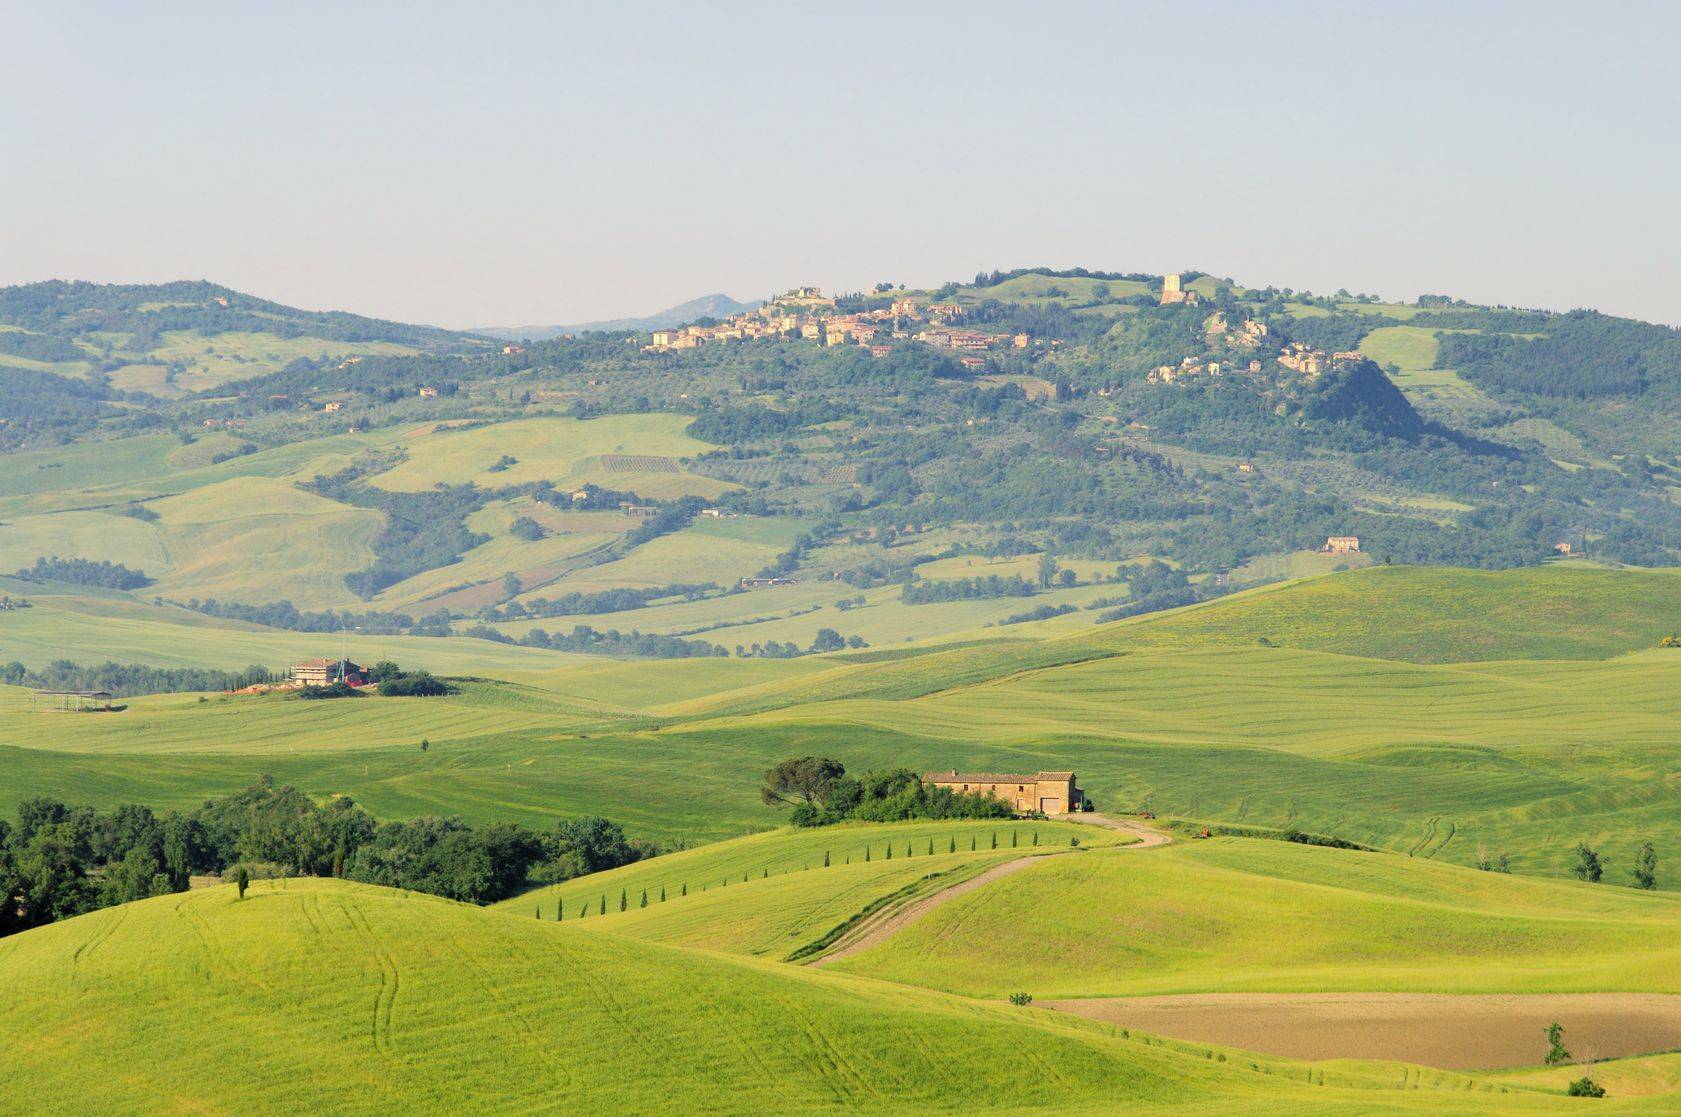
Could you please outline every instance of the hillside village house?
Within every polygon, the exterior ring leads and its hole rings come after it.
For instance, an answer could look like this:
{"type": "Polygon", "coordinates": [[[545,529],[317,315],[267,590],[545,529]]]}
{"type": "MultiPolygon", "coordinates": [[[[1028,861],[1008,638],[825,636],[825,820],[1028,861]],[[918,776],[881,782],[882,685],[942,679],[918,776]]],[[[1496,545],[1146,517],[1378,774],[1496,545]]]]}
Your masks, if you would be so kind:
{"type": "Polygon", "coordinates": [[[1073,772],[1040,772],[1028,774],[964,773],[953,769],[949,772],[927,772],[922,775],[923,783],[937,787],[945,787],[960,793],[980,793],[1001,800],[1018,812],[1040,811],[1047,815],[1062,814],[1084,809],[1084,797],[1073,772]]]}
{"type": "Polygon", "coordinates": [[[1355,536],[1330,536],[1323,547],[1321,552],[1332,554],[1348,554],[1360,552],[1360,539],[1355,536]]]}
{"type": "Polygon", "coordinates": [[[350,686],[363,685],[366,681],[364,668],[347,659],[331,658],[317,658],[303,661],[293,665],[290,674],[293,683],[300,686],[327,686],[342,679],[350,686]]]}

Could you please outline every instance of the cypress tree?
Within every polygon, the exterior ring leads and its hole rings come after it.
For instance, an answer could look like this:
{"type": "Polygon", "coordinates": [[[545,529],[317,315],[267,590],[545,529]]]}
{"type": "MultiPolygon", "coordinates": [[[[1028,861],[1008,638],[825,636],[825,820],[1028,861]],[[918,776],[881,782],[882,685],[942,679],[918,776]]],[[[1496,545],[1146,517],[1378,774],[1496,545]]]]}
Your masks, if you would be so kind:
{"type": "Polygon", "coordinates": [[[1016,831],[1012,829],[1011,848],[1018,848],[1018,836],[1016,831]]]}
{"type": "Polygon", "coordinates": [[[928,847],[927,854],[931,856],[934,852],[934,845],[933,840],[930,836],[928,847]]]}
{"type": "Polygon", "coordinates": [[[977,847],[976,843],[977,839],[975,835],[971,835],[971,850],[972,852],[976,851],[977,847]]]}
{"type": "Polygon", "coordinates": [[[541,919],[541,909],[540,904],[536,906],[535,918],[539,920],[541,919]]]}
{"type": "Polygon", "coordinates": [[[1032,835],[1032,845],[1036,847],[1039,843],[1039,838],[1037,830],[1035,829],[1032,835]]]}
{"type": "Polygon", "coordinates": [[[604,892],[600,899],[600,906],[599,910],[600,914],[605,915],[607,909],[606,896],[604,892]]]}
{"type": "Polygon", "coordinates": [[[556,921],[564,921],[564,900],[562,899],[557,904],[557,912],[556,921]]]}
{"type": "Polygon", "coordinates": [[[628,907],[628,895],[626,890],[622,888],[619,909],[622,912],[626,911],[628,907]]]}
{"type": "Polygon", "coordinates": [[[889,841],[886,846],[886,859],[892,859],[893,855],[893,849],[891,841],[889,841]]]}
{"type": "Polygon", "coordinates": [[[864,858],[865,862],[869,862],[871,859],[870,849],[867,845],[866,848],[864,858]]]}
{"type": "Polygon", "coordinates": [[[762,879],[768,879],[768,867],[763,869],[762,875],[762,879]]]}
{"type": "Polygon", "coordinates": [[[660,890],[660,902],[662,903],[666,902],[666,890],[664,885],[662,883],[660,890]]]}
{"type": "Polygon", "coordinates": [[[995,850],[998,848],[998,841],[996,831],[993,831],[991,835],[991,848],[995,850]]]}
{"type": "Polygon", "coordinates": [[[955,853],[956,851],[955,834],[950,839],[950,847],[948,852],[955,853]]]}
{"type": "Polygon", "coordinates": [[[639,906],[641,908],[646,908],[648,905],[648,895],[645,887],[642,891],[639,906]]]}
{"type": "Polygon", "coordinates": [[[823,867],[830,867],[830,853],[826,849],[823,862],[823,867]]]}
{"type": "Polygon", "coordinates": [[[687,893],[687,886],[685,881],[682,886],[680,895],[686,897],[687,893]]]}

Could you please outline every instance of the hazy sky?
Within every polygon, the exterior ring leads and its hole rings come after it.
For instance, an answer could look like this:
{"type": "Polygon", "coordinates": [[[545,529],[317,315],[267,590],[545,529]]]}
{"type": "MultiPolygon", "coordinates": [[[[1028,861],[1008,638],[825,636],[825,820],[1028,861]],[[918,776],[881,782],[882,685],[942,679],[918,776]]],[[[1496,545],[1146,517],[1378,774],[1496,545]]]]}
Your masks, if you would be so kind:
{"type": "Polygon", "coordinates": [[[1158,272],[1192,267],[1252,283],[1411,297],[1423,292],[1558,309],[1582,305],[1681,324],[1681,5],[1662,3],[980,3],[729,4],[112,3],[0,0],[0,285],[58,277],[124,282],[203,277],[284,302],[455,326],[557,323],[642,313],[709,292],[759,298],[799,282],[850,291],[880,280],[926,285],[987,269],[1039,264],[1158,272]]]}

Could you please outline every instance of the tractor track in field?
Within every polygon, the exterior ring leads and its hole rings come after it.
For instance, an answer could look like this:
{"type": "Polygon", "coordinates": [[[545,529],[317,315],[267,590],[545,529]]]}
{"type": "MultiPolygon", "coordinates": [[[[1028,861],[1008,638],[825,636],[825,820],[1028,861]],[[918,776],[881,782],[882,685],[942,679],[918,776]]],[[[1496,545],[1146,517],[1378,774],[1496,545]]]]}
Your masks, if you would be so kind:
{"type": "MultiPolygon", "coordinates": [[[[882,942],[922,919],[932,910],[994,881],[1039,864],[1049,863],[1063,855],[1055,853],[1031,853],[995,865],[974,876],[928,895],[874,913],[841,938],[837,947],[808,963],[814,967],[823,967],[842,960],[882,942]]],[[[1136,837],[1138,842],[1100,852],[1118,853],[1164,846],[1174,841],[1170,834],[1140,823],[1092,814],[1077,819],[1081,822],[1110,829],[1136,837]]]]}

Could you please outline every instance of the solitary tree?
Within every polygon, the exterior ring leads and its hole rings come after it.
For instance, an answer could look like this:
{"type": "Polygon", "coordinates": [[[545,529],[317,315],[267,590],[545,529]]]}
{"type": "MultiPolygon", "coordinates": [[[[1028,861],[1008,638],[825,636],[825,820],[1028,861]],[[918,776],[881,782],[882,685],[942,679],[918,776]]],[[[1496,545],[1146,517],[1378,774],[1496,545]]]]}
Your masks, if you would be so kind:
{"type": "Polygon", "coordinates": [[[845,768],[840,762],[826,758],[806,756],[783,761],[764,773],[765,786],[761,790],[761,797],[766,804],[774,806],[802,802],[809,804],[821,798],[830,785],[845,776],[845,768]]]}
{"type": "Polygon", "coordinates": [[[681,886],[680,895],[686,897],[687,893],[687,886],[685,881],[681,886]]]}
{"type": "Polygon", "coordinates": [[[564,901],[562,898],[557,905],[557,912],[556,921],[564,921],[564,901]]]}
{"type": "Polygon", "coordinates": [[[249,883],[249,873],[245,866],[241,865],[238,872],[236,881],[238,894],[238,898],[242,900],[246,893],[249,883]]]}
{"type": "Polygon", "coordinates": [[[1503,850],[1499,854],[1496,860],[1495,867],[1495,872],[1506,874],[1510,874],[1509,861],[1509,856],[1507,852],[1503,850]]]}
{"type": "Polygon", "coordinates": [[[823,867],[830,867],[830,852],[826,850],[824,856],[823,867]]]}
{"type": "Polygon", "coordinates": [[[1552,1066],[1568,1062],[1571,1058],[1570,1052],[1563,1046],[1562,1040],[1563,1028],[1556,1020],[1545,1029],[1549,1047],[1544,1059],[1545,1065],[1552,1066]]]}
{"type": "Polygon", "coordinates": [[[628,909],[628,897],[627,890],[621,889],[621,895],[619,909],[622,913],[628,909]]]}
{"type": "Polygon", "coordinates": [[[950,839],[950,847],[948,852],[952,853],[956,852],[955,834],[950,839]]]}
{"type": "Polygon", "coordinates": [[[1654,890],[1656,883],[1656,856],[1653,842],[1647,841],[1640,846],[1632,873],[1636,887],[1646,890],[1654,890]]]}
{"type": "Polygon", "coordinates": [[[1058,572],[1059,566],[1055,556],[1046,551],[1038,558],[1037,569],[1038,580],[1041,587],[1049,587],[1058,572]]]}
{"type": "Polygon", "coordinates": [[[665,886],[662,883],[660,890],[660,903],[665,903],[667,898],[665,886]]]}
{"type": "Polygon", "coordinates": [[[991,848],[995,850],[998,848],[998,841],[996,831],[991,833],[991,848]]]}
{"type": "Polygon", "coordinates": [[[1578,843],[1576,850],[1578,860],[1574,870],[1575,874],[1580,880],[1596,883],[1601,880],[1603,873],[1603,865],[1598,851],[1583,843],[1578,843]]]}
{"type": "Polygon", "coordinates": [[[603,893],[600,898],[599,914],[605,915],[607,908],[606,895],[603,893]]]}

